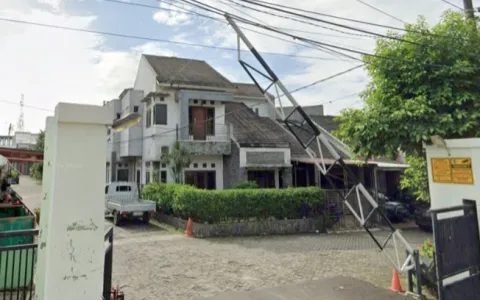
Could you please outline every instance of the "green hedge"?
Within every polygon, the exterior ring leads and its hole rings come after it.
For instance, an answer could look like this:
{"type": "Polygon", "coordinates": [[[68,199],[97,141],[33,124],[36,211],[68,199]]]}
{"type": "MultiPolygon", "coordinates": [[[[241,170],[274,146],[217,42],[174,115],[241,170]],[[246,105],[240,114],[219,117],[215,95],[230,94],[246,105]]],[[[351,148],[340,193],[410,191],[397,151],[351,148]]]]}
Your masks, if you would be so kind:
{"type": "Polygon", "coordinates": [[[258,184],[254,181],[243,181],[245,182],[240,182],[233,185],[232,189],[255,189],[259,188],[258,184]]]}
{"type": "Polygon", "coordinates": [[[264,219],[274,218],[279,219],[297,219],[322,212],[324,205],[324,193],[317,187],[277,189],[241,189],[219,190],[205,190],[186,185],[152,183],[145,186],[142,192],[142,198],[155,201],[160,209],[165,213],[174,215],[185,219],[191,217],[194,221],[213,223],[235,219],[239,220],[264,219]]]}

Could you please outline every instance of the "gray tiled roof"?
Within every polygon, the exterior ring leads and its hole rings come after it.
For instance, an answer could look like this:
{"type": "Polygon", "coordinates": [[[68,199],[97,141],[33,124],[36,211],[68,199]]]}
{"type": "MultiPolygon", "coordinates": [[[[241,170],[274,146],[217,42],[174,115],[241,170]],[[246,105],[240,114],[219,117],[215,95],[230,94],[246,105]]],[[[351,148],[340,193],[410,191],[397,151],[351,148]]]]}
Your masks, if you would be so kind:
{"type": "MultiPolygon", "coordinates": [[[[263,97],[263,95],[256,85],[252,83],[232,83],[236,86],[237,90],[235,94],[236,95],[240,96],[253,97],[263,97]]],[[[274,97],[271,93],[267,93],[271,99],[274,99],[274,97]]]]}
{"type": "Polygon", "coordinates": [[[236,87],[226,78],[207,63],[205,61],[173,57],[146,55],[144,56],[152,67],[156,73],[158,82],[163,83],[167,83],[184,84],[202,86],[215,87],[232,89],[236,87]]]}
{"type": "MultiPolygon", "coordinates": [[[[233,135],[241,147],[290,147],[292,158],[310,158],[294,135],[282,128],[282,124],[267,117],[261,117],[256,114],[243,103],[225,103],[226,122],[233,125],[233,135]]],[[[293,127],[294,131],[304,143],[313,136],[307,130],[297,127],[293,127]]],[[[329,159],[333,159],[326,148],[322,146],[323,157],[329,159]]],[[[317,154],[318,159],[320,156],[316,142],[310,146],[317,154]]],[[[350,158],[337,149],[337,150],[345,159],[350,158]]]]}
{"type": "Polygon", "coordinates": [[[232,124],[233,128],[233,135],[237,142],[243,147],[288,148],[290,140],[284,131],[277,122],[267,117],[261,117],[259,116],[243,103],[226,103],[225,106],[226,120],[227,124],[232,124]]]}

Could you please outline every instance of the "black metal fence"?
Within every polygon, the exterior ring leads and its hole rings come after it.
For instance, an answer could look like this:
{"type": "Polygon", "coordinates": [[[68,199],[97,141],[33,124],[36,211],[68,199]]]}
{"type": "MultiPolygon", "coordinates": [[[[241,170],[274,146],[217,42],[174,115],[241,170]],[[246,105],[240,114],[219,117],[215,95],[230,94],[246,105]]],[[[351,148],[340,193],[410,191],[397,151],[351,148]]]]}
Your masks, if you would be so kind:
{"type": "Polygon", "coordinates": [[[113,226],[105,233],[105,241],[107,244],[105,252],[104,272],[103,293],[103,300],[110,300],[111,296],[112,288],[112,280],[113,258],[113,226]]]}
{"type": "Polygon", "coordinates": [[[432,210],[432,214],[435,248],[435,255],[437,274],[438,293],[440,300],[460,299],[465,300],[475,300],[479,299],[480,291],[480,235],[478,227],[478,220],[476,202],[472,200],[463,200],[463,205],[448,208],[444,209],[432,210]],[[461,275],[462,278],[454,279],[456,277],[461,275]]]}
{"type": "Polygon", "coordinates": [[[6,300],[8,299],[12,300],[14,299],[21,300],[34,299],[34,278],[37,249],[36,237],[38,234],[38,229],[31,229],[27,230],[21,230],[0,232],[0,240],[9,245],[0,247],[0,299],[6,300]]]}

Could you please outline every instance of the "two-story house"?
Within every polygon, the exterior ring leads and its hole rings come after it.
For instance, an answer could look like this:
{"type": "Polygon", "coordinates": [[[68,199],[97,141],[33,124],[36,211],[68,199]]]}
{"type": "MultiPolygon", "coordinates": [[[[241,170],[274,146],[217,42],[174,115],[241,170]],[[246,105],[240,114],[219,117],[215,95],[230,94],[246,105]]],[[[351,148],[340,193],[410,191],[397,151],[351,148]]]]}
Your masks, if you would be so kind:
{"type": "Polygon", "coordinates": [[[118,98],[104,104],[112,107],[113,119],[120,118],[129,113],[138,112],[142,114],[142,123],[120,133],[111,133],[109,137],[109,146],[107,152],[107,181],[122,180],[136,181],[140,184],[151,182],[154,176],[158,176],[158,180],[164,182],[175,182],[169,167],[161,162],[162,155],[170,152],[176,140],[192,155],[192,163],[185,171],[185,182],[199,187],[213,189],[224,189],[224,157],[231,154],[232,125],[226,123],[226,103],[244,103],[255,115],[274,118],[275,111],[253,84],[232,83],[204,61],[171,57],[142,55],[133,88],[125,90],[118,98]]]}

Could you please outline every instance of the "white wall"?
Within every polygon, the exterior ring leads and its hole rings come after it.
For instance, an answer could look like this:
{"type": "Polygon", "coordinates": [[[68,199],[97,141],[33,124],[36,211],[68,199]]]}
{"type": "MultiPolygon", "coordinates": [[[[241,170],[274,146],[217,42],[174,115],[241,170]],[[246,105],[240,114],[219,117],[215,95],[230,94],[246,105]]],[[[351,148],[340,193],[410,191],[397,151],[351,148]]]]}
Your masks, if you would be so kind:
{"type": "Polygon", "coordinates": [[[291,155],[290,148],[240,148],[239,156],[240,160],[240,167],[244,167],[248,164],[246,158],[247,152],[280,152],[284,153],[284,164],[290,166],[291,164],[291,155]]]}
{"type": "Polygon", "coordinates": [[[216,170],[216,187],[219,191],[223,189],[223,156],[195,156],[192,158],[192,162],[189,168],[185,168],[185,171],[203,171],[216,170]],[[198,168],[193,168],[194,163],[198,164],[198,168]],[[206,167],[202,167],[204,163],[206,163],[206,167]],[[212,169],[212,163],[216,165],[212,169]]]}
{"type": "MultiPolygon", "coordinates": [[[[426,146],[427,162],[428,168],[429,186],[431,201],[431,209],[445,208],[451,206],[462,205],[462,199],[477,200],[477,210],[480,215],[480,138],[471,138],[469,139],[458,139],[446,140],[447,145],[450,156],[445,148],[441,148],[434,146],[426,146]],[[432,170],[432,158],[471,158],[472,162],[473,184],[438,183],[433,181],[432,170]]],[[[479,224],[480,227],[480,219],[479,224]]]]}
{"type": "Polygon", "coordinates": [[[272,108],[265,98],[253,98],[237,96],[233,96],[236,101],[242,102],[249,107],[254,111],[258,110],[258,115],[264,117],[276,118],[275,117],[275,113],[274,108],[272,108]]]}
{"type": "Polygon", "coordinates": [[[146,58],[142,55],[139,63],[139,67],[138,67],[134,85],[133,89],[143,91],[145,95],[156,90],[156,75],[149,63],[147,62],[146,58]]]}

